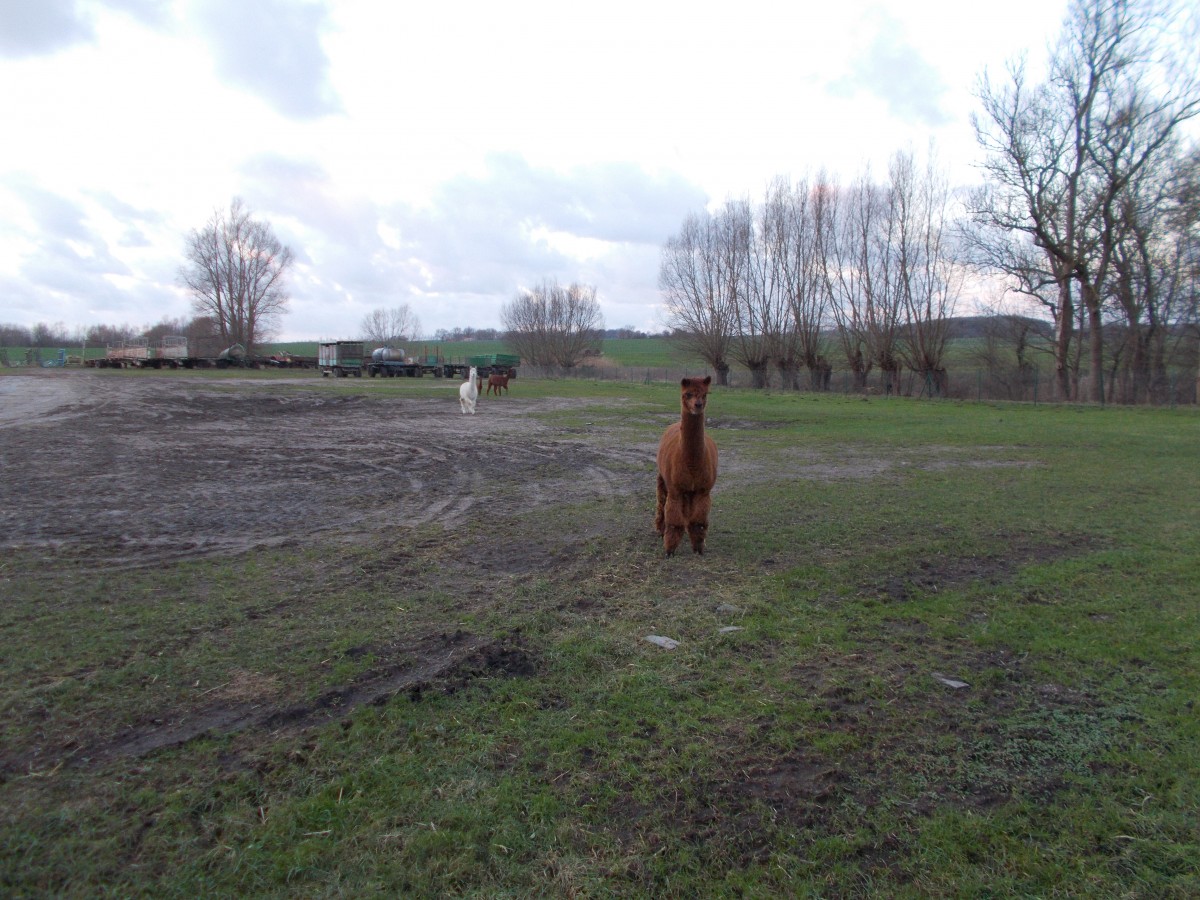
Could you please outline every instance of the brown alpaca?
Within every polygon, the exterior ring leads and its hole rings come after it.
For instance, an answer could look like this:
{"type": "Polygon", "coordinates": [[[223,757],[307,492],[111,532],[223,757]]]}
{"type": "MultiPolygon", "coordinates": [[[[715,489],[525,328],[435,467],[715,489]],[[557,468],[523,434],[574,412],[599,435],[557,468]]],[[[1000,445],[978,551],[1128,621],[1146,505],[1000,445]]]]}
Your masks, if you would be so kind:
{"type": "Polygon", "coordinates": [[[684,378],[681,382],[681,420],[668,427],[662,436],[657,457],[657,498],[654,529],[662,535],[666,555],[671,556],[681,542],[685,531],[689,534],[693,552],[703,554],[711,501],[710,494],[717,477],[718,450],[712,439],[705,434],[705,408],[712,377],[699,378],[684,378]]]}

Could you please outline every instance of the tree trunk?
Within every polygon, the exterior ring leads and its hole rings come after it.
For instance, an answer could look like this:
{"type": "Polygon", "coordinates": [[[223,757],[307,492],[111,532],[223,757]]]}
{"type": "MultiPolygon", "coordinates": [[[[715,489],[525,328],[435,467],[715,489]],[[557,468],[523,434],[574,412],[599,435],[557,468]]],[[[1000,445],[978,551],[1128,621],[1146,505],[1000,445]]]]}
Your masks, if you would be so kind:
{"type": "Polygon", "coordinates": [[[1072,387],[1070,357],[1070,352],[1073,334],[1074,310],[1071,298],[1070,283],[1059,285],[1059,303],[1057,313],[1054,348],[1056,382],[1060,400],[1067,401],[1072,399],[1072,387]]]}
{"type": "Polygon", "coordinates": [[[781,362],[777,363],[777,368],[780,374],[782,390],[801,390],[801,385],[799,371],[799,365],[793,361],[781,362]]]}
{"type": "Polygon", "coordinates": [[[1089,365],[1091,374],[1090,401],[1103,405],[1104,401],[1103,340],[1103,332],[1101,314],[1098,303],[1094,304],[1089,302],[1087,306],[1090,335],[1089,358],[1089,365]]]}

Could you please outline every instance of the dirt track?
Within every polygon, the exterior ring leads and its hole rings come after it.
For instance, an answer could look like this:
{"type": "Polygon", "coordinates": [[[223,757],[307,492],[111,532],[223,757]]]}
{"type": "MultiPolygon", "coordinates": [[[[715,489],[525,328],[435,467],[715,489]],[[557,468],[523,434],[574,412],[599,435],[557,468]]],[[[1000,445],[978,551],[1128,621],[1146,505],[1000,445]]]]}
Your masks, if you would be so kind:
{"type": "Polygon", "coordinates": [[[609,494],[652,490],[653,447],[600,448],[542,424],[531,414],[553,408],[559,400],[481,399],[477,416],[462,416],[450,382],[444,399],[353,396],[318,378],[228,380],[144,372],[137,376],[87,372],[37,372],[0,377],[0,548],[39,547],[109,566],[131,566],[296,542],[331,533],[438,523],[451,528],[494,503],[510,511],[609,494]]]}

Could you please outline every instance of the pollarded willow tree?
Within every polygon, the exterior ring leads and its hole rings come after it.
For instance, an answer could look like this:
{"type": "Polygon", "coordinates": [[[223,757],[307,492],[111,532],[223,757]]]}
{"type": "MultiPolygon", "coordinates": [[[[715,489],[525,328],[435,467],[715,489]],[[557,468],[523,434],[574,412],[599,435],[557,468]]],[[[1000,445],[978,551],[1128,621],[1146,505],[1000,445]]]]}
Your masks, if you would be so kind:
{"type": "Polygon", "coordinates": [[[203,229],[191,232],[185,243],[185,262],[179,273],[180,283],[191,292],[193,308],[197,315],[213,322],[222,341],[243,346],[248,353],[253,353],[254,345],[267,335],[285,311],[288,299],[285,284],[286,274],[294,262],[293,252],[276,237],[269,223],[254,219],[240,198],[235,198],[227,211],[217,210],[203,229]]]}
{"type": "Polygon", "coordinates": [[[823,218],[829,213],[826,175],[822,174],[812,186],[806,178],[794,183],[778,178],[769,187],[761,210],[758,229],[762,261],[773,273],[765,281],[778,296],[783,308],[774,314],[776,324],[772,332],[772,357],[785,388],[801,388],[799,372],[802,367],[809,372],[808,385],[814,390],[825,390],[830,366],[824,356],[822,332],[827,310],[822,254],[821,230],[823,218]]]}
{"type": "Polygon", "coordinates": [[[529,290],[524,290],[501,309],[501,319],[506,330],[505,341],[527,362],[533,365],[573,368],[590,356],[599,354],[602,345],[603,319],[595,287],[576,283],[563,288],[556,280],[548,279],[529,290]]]}
{"type": "Polygon", "coordinates": [[[681,348],[703,359],[714,371],[718,385],[729,385],[730,355],[734,317],[732,298],[726,288],[727,281],[721,266],[724,255],[721,247],[722,233],[713,216],[706,212],[689,214],[685,219],[679,233],[667,241],[663,249],[658,285],[665,299],[669,326],[677,333],[681,348]]]}
{"type": "Polygon", "coordinates": [[[911,151],[894,154],[889,167],[891,205],[895,219],[895,278],[904,321],[899,343],[899,353],[906,366],[923,380],[930,395],[942,396],[946,388],[945,353],[950,334],[950,322],[965,279],[960,250],[953,241],[954,230],[951,225],[952,200],[948,180],[936,163],[936,156],[931,148],[922,167],[911,151]]]}
{"type": "Polygon", "coordinates": [[[867,170],[857,178],[847,190],[839,192],[834,214],[827,220],[830,228],[825,245],[828,254],[825,260],[830,307],[844,355],[857,389],[865,388],[868,374],[876,366],[883,372],[887,392],[897,391],[901,364],[898,347],[904,312],[896,268],[898,262],[896,206],[888,187],[875,182],[867,170]]]}

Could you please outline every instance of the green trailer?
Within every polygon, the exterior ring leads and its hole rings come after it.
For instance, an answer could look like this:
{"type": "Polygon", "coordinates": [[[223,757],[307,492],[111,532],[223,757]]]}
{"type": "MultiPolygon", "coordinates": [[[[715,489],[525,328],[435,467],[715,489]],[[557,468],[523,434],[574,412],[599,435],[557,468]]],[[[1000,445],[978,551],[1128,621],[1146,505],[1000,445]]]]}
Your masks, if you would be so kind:
{"type": "Polygon", "coordinates": [[[511,377],[516,377],[520,359],[519,355],[507,354],[485,354],[467,357],[467,367],[475,367],[480,378],[485,378],[492,374],[507,375],[511,377]]]}

